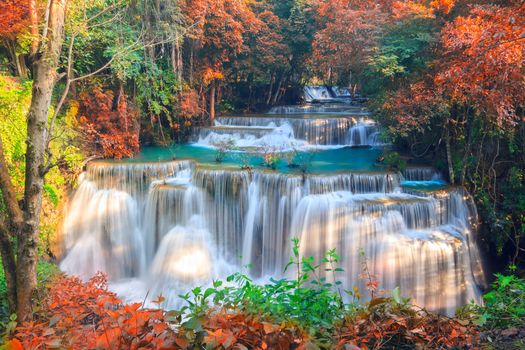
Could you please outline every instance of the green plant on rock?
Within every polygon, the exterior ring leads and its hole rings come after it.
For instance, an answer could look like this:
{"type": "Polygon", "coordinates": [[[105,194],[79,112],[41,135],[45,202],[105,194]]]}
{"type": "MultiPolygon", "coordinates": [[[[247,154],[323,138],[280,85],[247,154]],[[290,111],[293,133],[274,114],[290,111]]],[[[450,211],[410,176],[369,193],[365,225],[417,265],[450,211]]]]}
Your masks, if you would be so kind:
{"type": "Polygon", "coordinates": [[[228,152],[232,152],[235,147],[235,140],[234,140],[230,138],[228,139],[219,141],[213,144],[216,148],[216,150],[215,159],[217,163],[222,163],[224,160],[228,152]]]}

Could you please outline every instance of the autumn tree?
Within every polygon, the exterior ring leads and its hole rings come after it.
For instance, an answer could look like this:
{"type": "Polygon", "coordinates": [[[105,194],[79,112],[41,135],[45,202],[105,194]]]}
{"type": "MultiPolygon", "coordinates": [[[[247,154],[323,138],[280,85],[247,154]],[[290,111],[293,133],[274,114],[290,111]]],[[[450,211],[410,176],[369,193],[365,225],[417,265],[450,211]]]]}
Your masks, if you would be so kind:
{"type": "MultiPolygon", "coordinates": [[[[184,15],[195,23],[189,36],[190,42],[190,70],[194,71],[202,87],[208,89],[208,108],[210,119],[214,119],[218,83],[228,74],[235,58],[243,51],[246,33],[258,31],[259,22],[251,10],[248,1],[241,1],[229,0],[223,1],[211,0],[187,1],[182,8],[184,15]],[[198,66],[193,62],[198,59],[198,66]]],[[[190,76],[190,84],[192,79],[190,76]]]]}
{"type": "Polygon", "coordinates": [[[317,6],[318,19],[321,29],[316,34],[313,43],[312,60],[318,75],[326,77],[327,83],[342,82],[349,84],[356,83],[361,79],[364,69],[376,46],[381,34],[386,18],[385,10],[381,4],[373,2],[357,2],[346,0],[337,2],[323,1],[317,6]]]}
{"type": "Polygon", "coordinates": [[[507,249],[511,263],[515,263],[523,250],[523,217],[515,212],[523,212],[525,200],[525,144],[524,101],[525,7],[521,1],[504,1],[497,4],[476,4],[469,6],[450,7],[446,4],[433,2],[436,15],[446,19],[436,43],[434,58],[420,76],[413,76],[395,91],[387,93],[388,97],[383,104],[383,121],[398,138],[404,140],[413,153],[421,157],[431,152],[434,159],[444,158],[450,182],[467,186],[474,195],[485,225],[481,229],[500,255],[507,249]]]}
{"type": "Polygon", "coordinates": [[[19,34],[27,30],[29,26],[29,4],[27,1],[19,0],[5,0],[0,3],[0,12],[2,15],[0,18],[0,42],[6,49],[10,56],[11,62],[18,76],[26,78],[28,73],[27,70],[25,56],[20,51],[22,50],[17,38],[19,34]]]}
{"type": "Polygon", "coordinates": [[[441,36],[445,59],[440,61],[440,71],[436,74],[435,82],[452,101],[469,105],[488,118],[498,127],[502,128],[511,127],[519,121],[518,107],[523,107],[525,91],[524,71],[525,63],[525,5],[520,1],[515,1],[511,6],[485,5],[473,6],[468,16],[460,16],[444,28],[441,36]]]}
{"type": "Polygon", "coordinates": [[[58,79],[57,71],[62,47],[67,0],[50,0],[49,15],[43,24],[42,41],[39,45],[32,67],[33,83],[32,98],[27,121],[27,139],[25,187],[22,203],[19,202],[10,178],[2,145],[0,139],[0,187],[4,204],[6,208],[6,214],[0,223],[0,232],[2,244],[2,260],[8,286],[9,305],[16,309],[19,321],[31,319],[32,302],[31,300],[36,287],[36,266],[38,258],[37,244],[38,240],[44,177],[50,165],[46,160],[46,153],[50,136],[47,132],[48,116],[53,91],[58,79]],[[15,251],[14,239],[17,243],[15,251]]]}
{"type": "Polygon", "coordinates": [[[90,154],[106,158],[111,158],[120,159],[126,157],[131,157],[138,152],[139,146],[139,138],[137,118],[138,112],[129,103],[126,95],[123,89],[115,96],[111,90],[105,91],[100,87],[88,85],[89,90],[79,93],[79,107],[77,115],[79,126],[79,131],[83,137],[83,144],[86,150],[89,150],[90,154]]]}
{"type": "Polygon", "coordinates": [[[249,31],[244,40],[244,48],[232,68],[232,73],[236,78],[232,79],[246,82],[240,86],[249,91],[246,97],[251,104],[253,97],[259,97],[266,105],[275,104],[284,93],[286,81],[291,69],[290,61],[291,51],[285,40],[285,29],[286,21],[275,14],[273,6],[265,2],[253,3],[251,7],[257,19],[257,31],[249,31]]]}

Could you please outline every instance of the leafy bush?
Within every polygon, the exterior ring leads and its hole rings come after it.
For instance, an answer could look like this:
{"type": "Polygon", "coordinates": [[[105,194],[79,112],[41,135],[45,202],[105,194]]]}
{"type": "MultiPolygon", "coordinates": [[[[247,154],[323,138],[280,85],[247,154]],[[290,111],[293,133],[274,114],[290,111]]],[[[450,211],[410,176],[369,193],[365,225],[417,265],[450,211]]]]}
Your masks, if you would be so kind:
{"type": "Polygon", "coordinates": [[[410,304],[407,299],[400,298],[398,289],[396,289],[391,298],[375,298],[362,310],[357,313],[349,314],[337,337],[337,349],[357,348],[362,349],[431,349],[470,348],[478,343],[478,333],[473,325],[466,324],[462,322],[419,309],[410,304]]]}
{"type": "Polygon", "coordinates": [[[386,155],[382,156],[384,157],[383,163],[387,166],[389,170],[402,171],[404,171],[406,167],[406,161],[396,152],[389,151],[386,155]]]}
{"type": "Polygon", "coordinates": [[[191,293],[181,296],[189,304],[180,311],[189,314],[189,320],[186,324],[190,324],[203,317],[210,307],[217,307],[229,310],[235,310],[244,314],[278,324],[288,324],[318,339],[329,341],[335,325],[342,322],[345,311],[349,306],[344,304],[338,289],[341,282],[336,280],[336,274],[344,271],[336,266],[340,257],[331,249],[319,263],[315,265],[313,257],[307,258],[299,256],[299,245],[298,240],[294,239],[293,254],[286,268],[295,267],[296,279],[285,278],[276,280],[272,278],[269,283],[262,285],[257,284],[244,274],[238,273],[232,275],[227,278],[228,286],[221,281],[215,281],[213,287],[205,289],[195,288],[191,293]],[[334,282],[329,282],[323,273],[327,273],[334,282]]]}
{"type": "Polygon", "coordinates": [[[492,290],[483,296],[484,306],[474,306],[478,316],[476,323],[480,326],[490,329],[498,328],[503,329],[511,327],[521,327],[525,326],[525,280],[512,275],[508,275],[496,274],[496,279],[492,286],[492,290]]]}
{"type": "Polygon", "coordinates": [[[48,348],[97,348],[128,349],[132,348],[153,349],[163,348],[169,344],[173,344],[174,333],[168,326],[163,317],[164,313],[159,310],[141,309],[141,304],[122,305],[121,301],[112,293],[107,290],[107,281],[104,275],[98,274],[87,283],[83,283],[77,278],[61,276],[51,286],[34,321],[20,325],[16,329],[16,337],[11,340],[13,345],[25,349],[35,349],[44,346],[48,348]]]}

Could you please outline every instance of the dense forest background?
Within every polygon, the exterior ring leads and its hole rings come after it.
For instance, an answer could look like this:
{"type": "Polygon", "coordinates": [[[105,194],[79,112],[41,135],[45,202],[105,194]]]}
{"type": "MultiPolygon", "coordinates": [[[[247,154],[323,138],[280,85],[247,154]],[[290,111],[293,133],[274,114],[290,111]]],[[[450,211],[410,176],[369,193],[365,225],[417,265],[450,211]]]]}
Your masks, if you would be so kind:
{"type": "MultiPolygon", "coordinates": [[[[27,115],[39,91],[50,91],[50,110],[45,109],[45,123],[32,125],[43,133],[42,162],[39,176],[33,176],[38,186],[40,174],[43,197],[42,217],[37,223],[39,255],[54,257],[57,253],[53,245],[63,203],[86,159],[90,157],[124,158],[134,155],[142,144],[165,145],[186,140],[191,127],[210,124],[217,113],[266,110],[269,106],[299,102],[303,85],[312,84],[348,87],[355,95],[367,96],[384,128],[383,137],[393,143],[396,151],[387,155],[387,162],[402,164],[406,161],[433,165],[447,174],[451,184],[465,185],[476,200],[482,223],[481,236],[485,250],[496,259],[495,269],[523,270],[525,227],[525,2],[517,0],[495,1],[416,0],[412,1],[294,0],[111,0],[77,1],[3,0],[0,4],[0,133],[6,174],[11,178],[13,195],[2,186],[2,222],[12,222],[20,214],[12,204],[18,201],[28,217],[33,217],[26,201],[35,193],[28,193],[27,166],[27,115]],[[47,87],[37,78],[46,65],[47,87]],[[65,8],[62,27],[55,6],[65,8]]],[[[3,250],[18,238],[7,234],[1,236],[3,250]]],[[[3,251],[4,266],[13,252],[3,251]]],[[[8,231],[14,226],[0,225],[1,230],[8,231]]]]}

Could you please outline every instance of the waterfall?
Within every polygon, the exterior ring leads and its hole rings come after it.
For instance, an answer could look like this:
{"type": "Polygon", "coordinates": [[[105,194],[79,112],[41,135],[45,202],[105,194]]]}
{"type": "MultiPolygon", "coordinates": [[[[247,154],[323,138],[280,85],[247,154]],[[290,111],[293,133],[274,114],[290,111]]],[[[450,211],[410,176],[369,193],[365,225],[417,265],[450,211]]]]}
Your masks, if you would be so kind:
{"type": "Polygon", "coordinates": [[[299,106],[280,106],[272,107],[268,113],[268,114],[273,116],[280,115],[304,115],[302,116],[311,115],[343,115],[362,116],[366,116],[370,114],[367,110],[361,107],[345,105],[346,104],[323,104],[319,105],[309,104],[299,106]]]}
{"type": "MultiPolygon", "coordinates": [[[[371,272],[376,275],[383,289],[391,290],[399,286],[404,295],[412,296],[417,304],[449,314],[471,300],[480,300],[479,286],[485,281],[476,242],[477,214],[471,198],[464,189],[446,186],[424,191],[405,186],[407,181],[423,182],[436,177],[436,172],[427,168],[409,168],[402,174],[387,172],[345,172],[330,174],[286,174],[258,168],[247,170],[168,159],[158,162],[120,161],[98,161],[89,163],[79,179],[79,186],[71,199],[64,223],[65,254],[60,265],[62,270],[86,279],[98,271],[107,272],[113,289],[126,298],[142,301],[147,293],[149,302],[161,294],[166,298],[163,307],[174,308],[181,305],[177,296],[197,285],[204,285],[251,265],[247,273],[255,279],[279,278],[285,276],[283,269],[290,256],[292,237],[300,238],[300,254],[320,259],[326,251],[335,248],[341,257],[343,289],[352,289],[355,285],[364,291],[366,282],[360,279],[364,251],[371,272]]],[[[194,137],[209,144],[233,135],[240,145],[253,147],[269,141],[289,147],[292,141],[304,145],[316,144],[357,146],[377,144],[377,126],[370,120],[338,115],[322,116],[313,114],[307,117],[277,116],[218,117],[216,127],[199,130],[194,137]]],[[[349,149],[356,152],[372,152],[368,149],[349,149]]]]}
{"type": "Polygon", "coordinates": [[[316,101],[328,101],[333,99],[333,97],[329,90],[324,86],[305,86],[304,88],[304,92],[305,100],[309,102],[316,101]]]}
{"type": "Polygon", "coordinates": [[[251,148],[271,148],[277,151],[303,150],[318,146],[331,146],[335,147],[354,146],[380,146],[379,135],[376,123],[370,119],[363,119],[369,113],[361,107],[353,107],[342,104],[329,105],[282,106],[272,108],[267,115],[247,116],[217,117],[214,126],[202,128],[193,133],[191,140],[196,144],[208,147],[218,147],[229,143],[233,147],[242,149],[251,148]]]}
{"type": "MultiPolygon", "coordinates": [[[[87,177],[92,170],[89,166],[73,199],[65,225],[67,254],[60,265],[63,270],[86,278],[98,270],[106,271],[112,280],[133,277],[148,278],[151,291],[164,293],[175,304],[174,298],[185,287],[225,275],[225,271],[249,263],[253,265],[252,277],[280,276],[289,255],[291,237],[300,237],[302,254],[320,257],[324,251],[337,247],[347,273],[344,278],[345,288],[363,284],[359,279],[359,249],[363,249],[384,288],[389,290],[399,285],[407,295],[413,295],[419,304],[448,312],[479,295],[475,279],[480,273],[472,267],[479,261],[472,229],[472,210],[463,192],[457,188],[431,195],[402,193],[399,189],[399,175],[384,173],[362,173],[304,177],[262,172],[232,171],[191,167],[174,173],[171,178],[151,180],[146,196],[135,198],[123,190],[99,188],[87,177]],[[447,287],[447,294],[435,293],[436,286],[447,287]],[[223,261],[219,265],[227,268],[216,268],[215,261],[223,261]]],[[[143,168],[137,165],[118,165],[121,173],[136,172],[135,176],[129,176],[139,187],[144,185],[143,168]]],[[[113,183],[114,172],[108,171],[97,181],[102,184],[113,183]]],[[[158,174],[162,174],[168,164],[158,164],[158,174]]]]}
{"type": "Polygon", "coordinates": [[[348,88],[339,87],[335,86],[331,88],[332,91],[336,98],[350,98],[353,96],[348,88]]]}
{"type": "Polygon", "coordinates": [[[438,171],[431,167],[418,167],[412,166],[406,168],[403,173],[404,178],[408,181],[427,181],[438,180],[442,179],[442,175],[438,171]]]}
{"type": "MultiPolygon", "coordinates": [[[[292,132],[293,137],[298,140],[303,140],[312,145],[341,145],[345,144],[348,130],[354,123],[353,118],[348,116],[318,118],[297,118],[291,117],[287,114],[278,118],[274,117],[218,117],[216,121],[221,127],[230,126],[243,127],[246,131],[255,130],[262,130],[259,128],[265,128],[265,134],[276,128],[286,125],[292,132]]],[[[202,144],[208,130],[203,133],[199,133],[197,142],[202,144]]],[[[259,138],[265,135],[254,135],[254,138],[259,138]]],[[[242,139],[244,135],[238,135],[237,140],[242,139]]]]}
{"type": "Polygon", "coordinates": [[[348,139],[347,144],[351,146],[372,146],[379,145],[379,133],[375,122],[371,120],[365,119],[361,119],[358,123],[351,128],[348,133],[348,139]]]}

